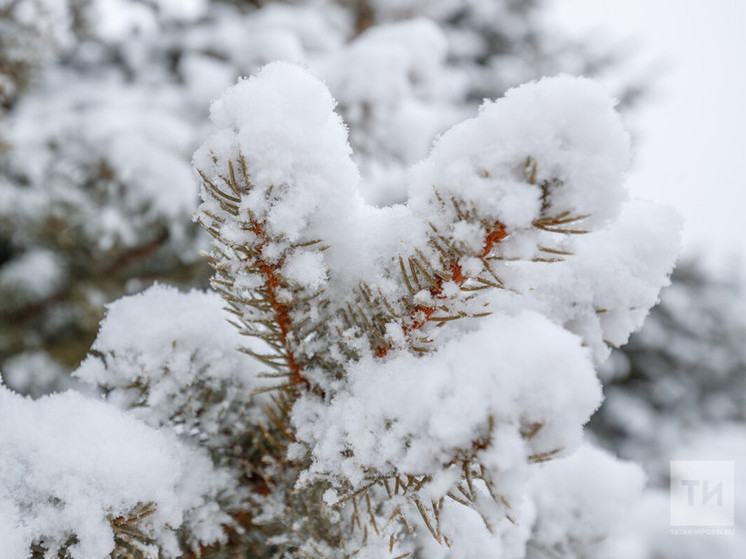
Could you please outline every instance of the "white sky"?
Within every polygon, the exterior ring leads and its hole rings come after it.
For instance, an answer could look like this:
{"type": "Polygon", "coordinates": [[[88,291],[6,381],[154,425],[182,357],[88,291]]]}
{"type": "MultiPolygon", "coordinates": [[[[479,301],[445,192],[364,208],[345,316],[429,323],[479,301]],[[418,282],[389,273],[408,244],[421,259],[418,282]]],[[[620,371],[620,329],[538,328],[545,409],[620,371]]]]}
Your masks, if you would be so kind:
{"type": "Polygon", "coordinates": [[[640,136],[636,148],[636,162],[629,184],[634,194],[675,205],[686,220],[684,239],[688,253],[696,252],[711,265],[737,267],[746,272],[746,0],[555,0],[556,6],[552,17],[576,33],[602,30],[604,37],[621,40],[632,39],[647,61],[654,57],[665,61],[666,70],[659,78],[654,97],[633,122],[640,136]]]}

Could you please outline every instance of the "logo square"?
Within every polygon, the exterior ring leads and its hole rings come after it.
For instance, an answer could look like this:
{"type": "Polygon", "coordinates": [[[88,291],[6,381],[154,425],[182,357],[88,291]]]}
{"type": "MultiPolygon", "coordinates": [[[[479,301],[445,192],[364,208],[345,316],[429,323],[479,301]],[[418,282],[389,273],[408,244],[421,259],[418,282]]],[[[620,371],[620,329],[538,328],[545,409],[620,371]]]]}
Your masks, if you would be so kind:
{"type": "Polygon", "coordinates": [[[735,463],[731,461],[693,461],[678,460],[670,462],[670,526],[685,527],[731,527],[735,525],[735,463]]]}

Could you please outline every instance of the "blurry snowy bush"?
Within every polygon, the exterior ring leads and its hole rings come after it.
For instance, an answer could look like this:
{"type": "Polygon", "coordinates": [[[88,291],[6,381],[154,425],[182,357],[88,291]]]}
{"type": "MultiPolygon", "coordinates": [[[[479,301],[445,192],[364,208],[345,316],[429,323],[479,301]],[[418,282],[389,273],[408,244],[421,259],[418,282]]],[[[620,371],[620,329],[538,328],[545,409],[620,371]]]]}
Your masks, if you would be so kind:
{"type": "Polygon", "coordinates": [[[0,5],[0,107],[4,107],[24,89],[28,86],[34,75],[53,63],[62,52],[72,44],[73,38],[72,32],[73,20],[70,6],[66,0],[1,0],[0,5]]]}
{"type": "Polygon", "coordinates": [[[694,558],[705,555],[722,559],[739,559],[746,547],[746,494],[738,488],[736,503],[736,527],[734,536],[707,538],[668,536],[669,461],[701,459],[735,461],[738,484],[746,475],[746,324],[746,286],[739,276],[715,278],[693,259],[681,263],[673,274],[672,285],[662,291],[660,303],[654,308],[643,329],[631,337],[629,344],[616,352],[600,371],[606,383],[606,401],[589,425],[597,441],[616,454],[642,464],[648,476],[650,488],[639,529],[647,532],[652,556],[669,559],[694,558]]]}
{"type": "MultiPolygon", "coordinates": [[[[0,101],[6,117],[0,117],[0,315],[0,364],[10,385],[27,393],[42,394],[69,384],[65,373],[75,367],[92,341],[106,302],[161,280],[184,286],[206,286],[207,268],[197,256],[206,241],[187,217],[197,207],[197,192],[187,160],[204,133],[205,107],[226,87],[270,61],[280,59],[303,63],[324,79],[337,99],[364,180],[361,189],[366,200],[381,206],[406,199],[406,168],[427,156],[433,138],[464,117],[472,116],[483,97],[498,98],[511,86],[543,75],[564,72],[600,76],[617,63],[613,56],[598,56],[561,36],[543,20],[543,2],[479,0],[390,1],[386,0],[319,0],[300,2],[229,0],[0,0],[0,101]],[[40,362],[58,374],[36,372],[40,362]]],[[[629,105],[640,89],[632,79],[611,91],[629,105]]]]}
{"type": "Polygon", "coordinates": [[[746,295],[743,283],[736,278],[715,280],[692,261],[684,261],[677,269],[672,278],[673,284],[662,292],[661,302],[652,312],[643,330],[632,337],[629,344],[615,354],[604,369],[607,376],[607,403],[592,424],[602,437],[623,455],[644,463],[655,481],[665,483],[668,469],[667,456],[671,455],[700,429],[731,423],[746,423],[746,320],[746,295]]]}
{"type": "MultiPolygon", "coordinates": [[[[449,128],[407,176],[407,202],[383,208],[367,204],[358,189],[362,182],[335,99],[323,83],[298,66],[280,61],[227,89],[211,107],[212,132],[193,157],[202,201],[195,218],[213,239],[205,255],[214,270],[211,293],[156,286],[113,303],[76,378],[104,394],[104,403],[68,392],[31,402],[0,386],[0,546],[14,559],[30,555],[82,559],[105,557],[283,557],[610,558],[639,556],[642,543],[629,536],[624,524],[643,487],[643,472],[583,443],[583,427],[603,399],[594,366],[638,329],[672,270],[678,246],[678,219],[671,210],[627,198],[623,183],[630,156],[629,138],[610,98],[599,85],[584,78],[548,78],[510,90],[503,98],[483,103],[477,115],[449,128]]],[[[50,251],[33,257],[53,261],[50,251]]]]}

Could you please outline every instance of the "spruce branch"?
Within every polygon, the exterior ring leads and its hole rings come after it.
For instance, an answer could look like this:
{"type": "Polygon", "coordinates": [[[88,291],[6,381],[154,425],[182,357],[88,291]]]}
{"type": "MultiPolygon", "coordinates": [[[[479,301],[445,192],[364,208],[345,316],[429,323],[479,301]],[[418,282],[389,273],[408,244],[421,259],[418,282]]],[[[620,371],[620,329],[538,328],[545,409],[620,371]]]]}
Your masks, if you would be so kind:
{"type": "MultiPolygon", "coordinates": [[[[311,291],[293,285],[282,273],[281,269],[287,258],[300,251],[316,249],[321,241],[313,239],[298,243],[290,243],[283,236],[269,233],[265,222],[248,210],[241,211],[240,205],[243,197],[253,192],[245,159],[240,153],[236,160],[227,161],[228,176],[217,173],[223,184],[218,185],[208,178],[204,170],[198,169],[203,191],[216,205],[215,211],[202,207],[197,217],[198,221],[214,239],[214,251],[207,256],[216,273],[211,280],[213,287],[225,298],[231,309],[239,318],[242,334],[262,339],[272,352],[265,355],[246,348],[241,349],[271,368],[287,376],[289,382],[267,387],[262,390],[292,390],[301,385],[308,386],[309,382],[303,375],[304,359],[297,334],[303,328],[297,316],[307,315],[313,300],[321,296],[321,290],[311,291]],[[236,225],[252,239],[251,245],[241,245],[225,241],[221,228],[229,218],[235,218],[236,225]],[[258,286],[249,291],[236,284],[236,277],[252,277],[258,280],[258,286]],[[266,253],[270,245],[279,252],[269,258],[266,253]],[[221,210],[224,215],[216,215],[221,210]]],[[[264,192],[267,202],[272,201],[272,188],[264,192]]]]}
{"type": "MultiPolygon", "coordinates": [[[[451,508],[467,507],[480,516],[488,533],[498,533],[498,524],[520,524],[519,493],[506,482],[512,468],[525,473],[535,464],[551,461],[577,443],[557,425],[581,426],[586,411],[536,406],[533,398],[547,363],[524,352],[528,346],[545,344],[568,371],[579,379],[593,378],[581,398],[583,410],[596,406],[597,388],[588,355],[563,322],[578,315],[573,294],[550,318],[535,311],[517,313],[516,307],[547,309],[556,304],[541,275],[548,265],[566,273],[579,256],[571,239],[598,230],[616,210],[598,195],[589,202],[584,198],[606,174],[581,168],[600,164],[586,137],[566,139],[565,118],[547,123],[508,109],[519,98],[486,107],[477,118],[446,133],[415,175],[411,196],[401,215],[411,220],[412,238],[389,238],[366,263],[347,264],[366,248],[366,235],[381,234],[378,213],[358,233],[353,222],[370,217],[349,192],[358,178],[350,163],[345,134],[327,91],[288,65],[270,65],[257,78],[239,84],[215,106],[220,128],[194,157],[204,199],[196,218],[214,239],[208,258],[215,272],[211,285],[222,296],[240,333],[263,344],[239,348],[265,368],[253,398],[263,399],[264,419],[255,424],[253,454],[242,457],[243,484],[250,490],[246,508],[232,511],[236,526],[242,522],[280,557],[350,557],[368,548],[384,546],[390,555],[403,558],[417,552],[422,533],[446,548],[455,540],[451,508]],[[418,390],[432,369],[432,402],[411,400],[412,412],[393,408],[369,377],[379,374],[382,387],[398,399],[418,390]],[[476,409],[466,430],[453,435],[447,423],[454,420],[451,398],[476,409]],[[286,95],[287,84],[293,82],[312,100],[306,115],[294,106],[299,94],[286,95]],[[527,133],[503,138],[500,119],[514,119],[527,133]],[[567,163],[563,159],[567,143],[581,155],[567,163]],[[277,121],[255,112],[259,100],[277,121]],[[353,216],[351,222],[334,224],[342,210],[353,216]],[[503,466],[502,452],[512,453],[510,466],[503,466]],[[322,207],[328,196],[337,213],[322,207]],[[502,301],[515,309],[503,313],[502,301]],[[487,149],[480,142],[495,137],[487,149]]],[[[569,86],[561,79],[546,86],[528,85],[527,99],[549,97],[546,91],[569,86]]],[[[204,551],[209,555],[246,548],[231,539],[230,545],[204,551]]],[[[596,100],[599,92],[586,85],[583,95],[596,100]]],[[[613,128],[619,125],[613,113],[603,112],[613,128]]],[[[614,175],[610,195],[621,200],[614,175]]],[[[599,306],[590,304],[592,320],[597,320],[599,306]]]]}

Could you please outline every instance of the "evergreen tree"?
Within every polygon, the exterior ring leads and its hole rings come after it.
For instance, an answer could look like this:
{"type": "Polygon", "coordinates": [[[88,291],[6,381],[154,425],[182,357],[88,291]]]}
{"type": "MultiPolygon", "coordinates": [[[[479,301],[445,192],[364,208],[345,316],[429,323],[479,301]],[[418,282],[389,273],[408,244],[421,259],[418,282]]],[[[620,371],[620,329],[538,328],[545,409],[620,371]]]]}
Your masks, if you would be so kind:
{"type": "Polygon", "coordinates": [[[203,199],[195,218],[213,239],[206,257],[213,267],[212,292],[181,292],[160,285],[112,304],[89,355],[75,375],[104,392],[104,403],[70,392],[31,402],[0,386],[0,543],[10,556],[131,557],[483,557],[485,552],[512,557],[626,557],[630,548],[623,518],[642,488],[642,472],[582,443],[582,427],[602,400],[594,365],[639,327],[672,269],[678,242],[678,218],[669,210],[626,198],[623,182],[629,159],[629,139],[608,95],[590,80],[562,76],[518,87],[442,135],[429,157],[411,171],[407,204],[382,208],[366,205],[357,189],[361,179],[329,89],[299,66],[277,62],[225,91],[210,109],[214,131],[193,156],[203,199]]]}
{"type": "MultiPolygon", "coordinates": [[[[279,2],[235,0],[2,0],[0,6],[0,101],[8,112],[0,122],[0,322],[0,366],[12,387],[36,395],[69,386],[68,372],[77,366],[93,340],[106,303],[126,293],[135,293],[159,280],[182,286],[206,287],[209,270],[198,255],[208,242],[188,217],[197,207],[197,192],[187,160],[205,135],[206,107],[223,89],[274,59],[305,63],[329,84],[351,133],[350,140],[365,181],[360,187],[366,199],[381,206],[406,199],[407,168],[427,155],[434,137],[475,111],[483,97],[498,98],[510,87],[549,73],[601,74],[614,60],[598,57],[541,23],[542,2],[432,0],[425,2],[346,1],[279,2]]],[[[637,87],[629,84],[613,93],[627,104],[637,87]]]]}

